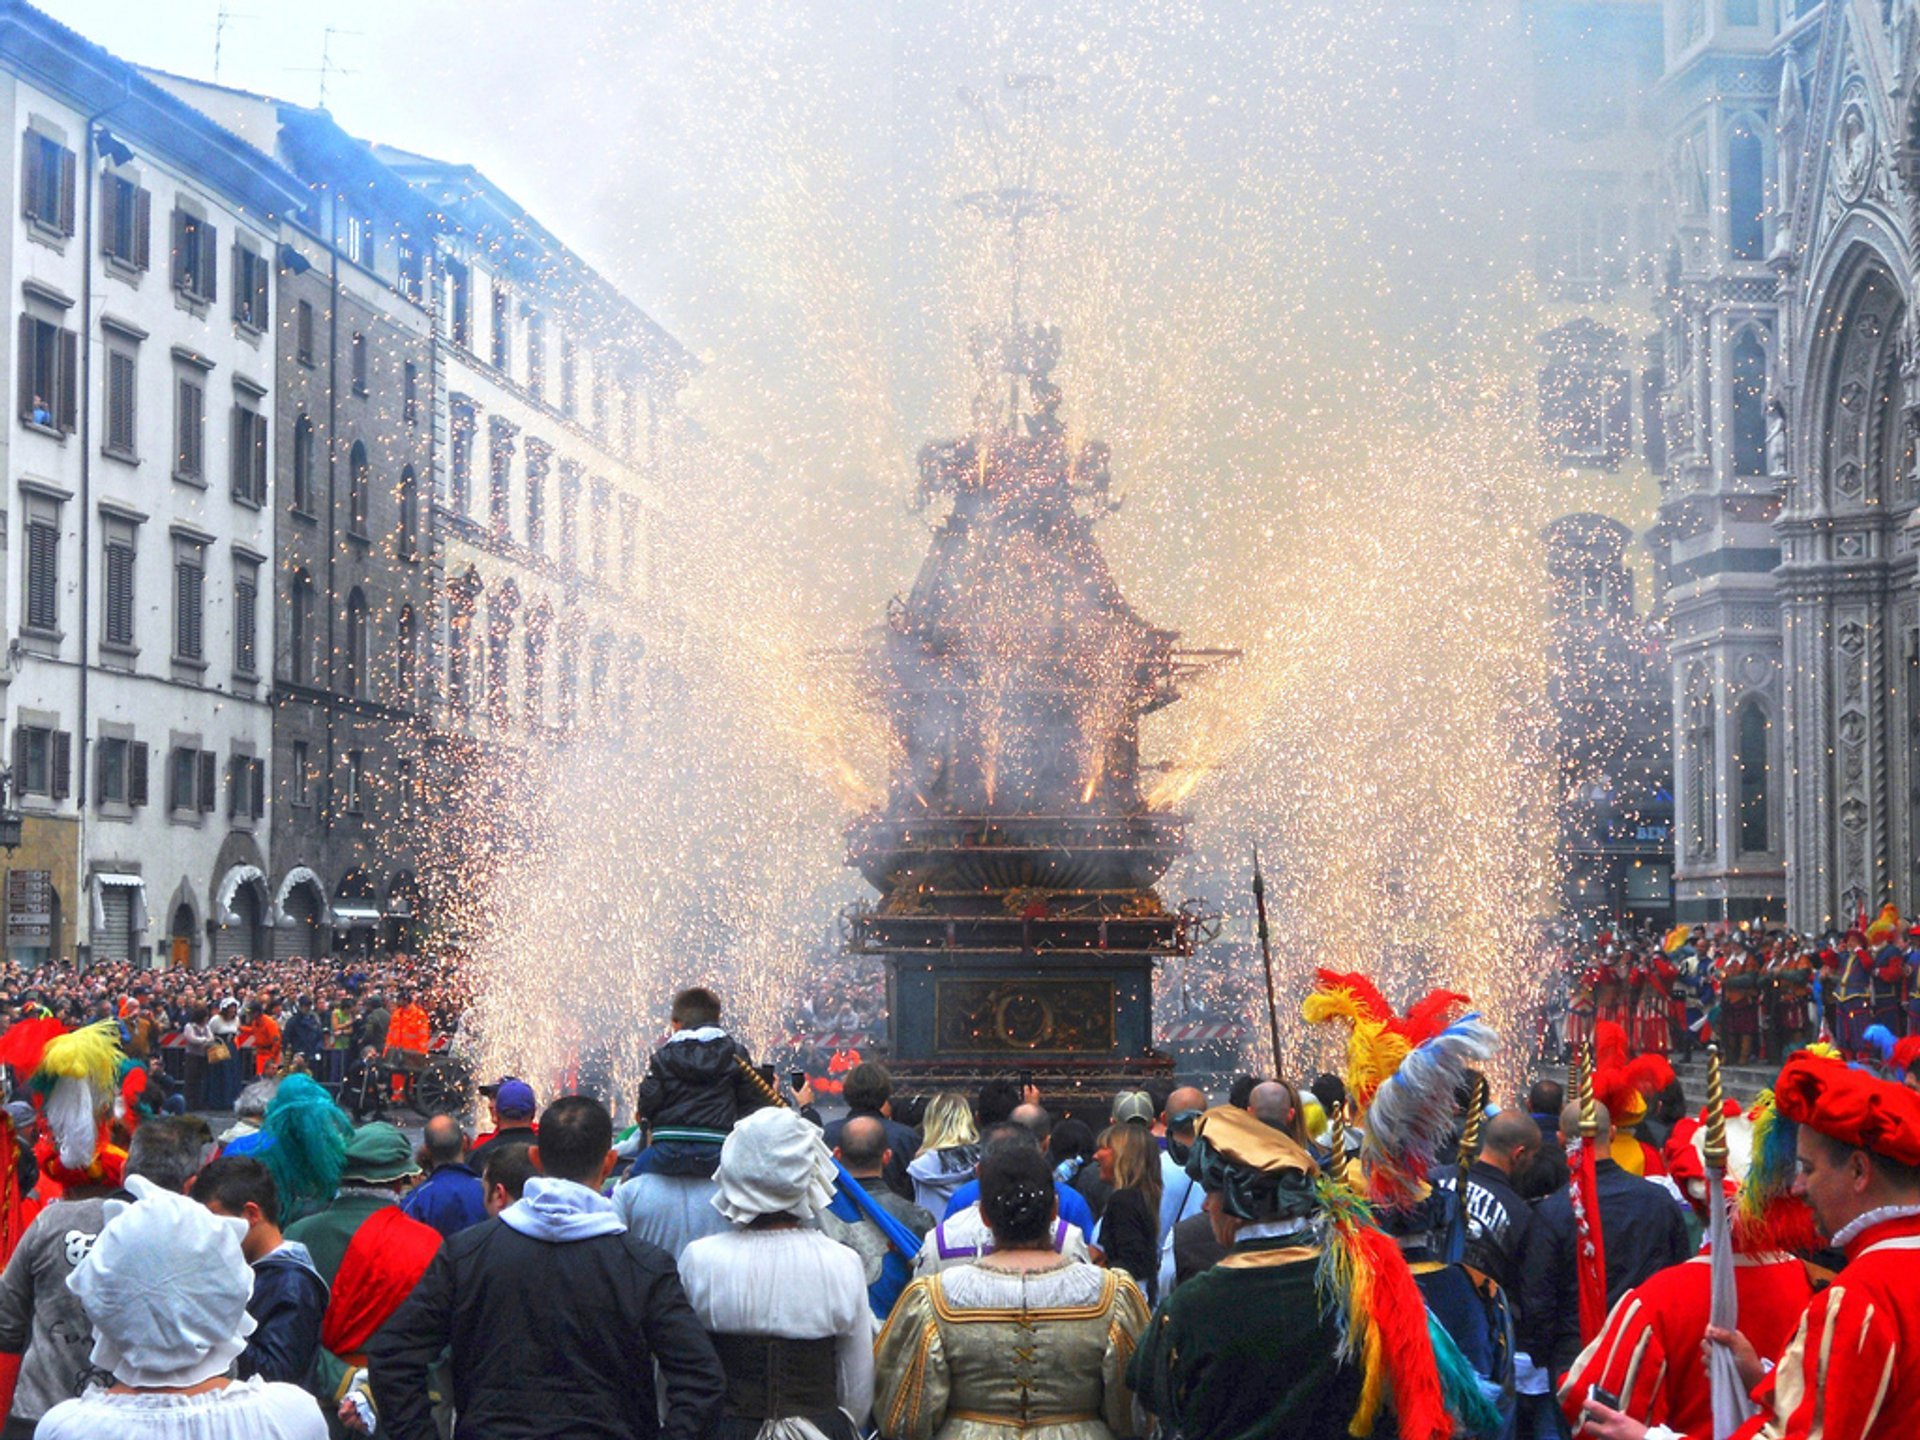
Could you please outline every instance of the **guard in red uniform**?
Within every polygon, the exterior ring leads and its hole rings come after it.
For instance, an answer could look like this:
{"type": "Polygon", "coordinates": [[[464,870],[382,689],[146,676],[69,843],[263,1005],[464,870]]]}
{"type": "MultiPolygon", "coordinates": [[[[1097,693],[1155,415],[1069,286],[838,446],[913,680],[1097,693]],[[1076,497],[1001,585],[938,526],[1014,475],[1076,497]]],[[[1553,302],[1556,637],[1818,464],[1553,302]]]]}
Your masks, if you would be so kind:
{"type": "MultiPolygon", "coordinates": [[[[1744,1334],[1726,1335],[1761,1411],[1736,1432],[1735,1440],[1911,1440],[1920,1426],[1920,1093],[1849,1068],[1843,1062],[1802,1053],[1786,1062],[1775,1090],[1779,1113],[1797,1124],[1795,1193],[1805,1200],[1820,1231],[1848,1260],[1833,1284],[1812,1298],[1777,1368],[1766,1374],[1754,1346],[1744,1334]]],[[[1671,1440],[1678,1433],[1588,1401],[1581,1434],[1599,1440],[1671,1440]]]]}
{"type": "MultiPolygon", "coordinates": [[[[1699,1256],[1658,1272],[1623,1296],[1610,1312],[1605,1327],[1573,1364],[1558,1395],[1570,1425],[1578,1426],[1587,1395],[1595,1385],[1622,1397],[1623,1413],[1691,1435],[1712,1433],[1712,1397],[1701,1349],[1711,1312],[1711,1239],[1705,1239],[1699,1256]]],[[[1790,1194],[1795,1178],[1790,1147],[1767,1141],[1778,1126],[1771,1096],[1763,1096],[1749,1118],[1728,1100],[1729,1190],[1740,1330],[1766,1360],[1777,1361],[1792,1338],[1814,1289],[1808,1265],[1788,1251],[1816,1246],[1808,1209],[1790,1194]],[[1766,1154],[1772,1163],[1752,1163],[1766,1154]]],[[[1703,1151],[1706,1111],[1677,1123],[1664,1152],[1670,1172],[1705,1223],[1707,1198],[1703,1151]]]]}

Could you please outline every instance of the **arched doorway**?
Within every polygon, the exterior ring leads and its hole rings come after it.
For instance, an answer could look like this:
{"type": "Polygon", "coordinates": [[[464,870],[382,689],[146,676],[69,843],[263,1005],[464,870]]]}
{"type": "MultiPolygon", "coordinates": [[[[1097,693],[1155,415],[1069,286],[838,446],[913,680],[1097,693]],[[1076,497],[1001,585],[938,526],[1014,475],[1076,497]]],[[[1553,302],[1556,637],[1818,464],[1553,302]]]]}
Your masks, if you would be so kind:
{"type": "Polygon", "coordinates": [[[377,887],[364,867],[355,867],[342,876],[336,887],[332,907],[335,948],[363,958],[371,953],[381,928],[381,912],[377,887]]]}
{"type": "Polygon", "coordinates": [[[273,958],[280,961],[314,959],[326,952],[326,899],[318,877],[304,867],[297,867],[282,881],[273,931],[273,958]]]}
{"type": "Polygon", "coordinates": [[[219,966],[235,961],[264,958],[267,952],[266,925],[268,907],[264,873],[256,866],[248,864],[230,868],[216,888],[210,932],[212,965],[219,966]]]}
{"type": "Polygon", "coordinates": [[[170,929],[167,968],[183,970],[194,968],[197,934],[194,914],[190,906],[183,903],[175,907],[170,929]]]}

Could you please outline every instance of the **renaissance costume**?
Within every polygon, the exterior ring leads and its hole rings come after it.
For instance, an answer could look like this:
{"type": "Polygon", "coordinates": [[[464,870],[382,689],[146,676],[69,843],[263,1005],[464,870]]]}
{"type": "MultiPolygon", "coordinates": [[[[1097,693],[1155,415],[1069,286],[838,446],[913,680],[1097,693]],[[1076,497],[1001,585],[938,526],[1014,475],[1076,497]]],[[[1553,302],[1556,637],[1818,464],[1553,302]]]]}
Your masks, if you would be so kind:
{"type": "Polygon", "coordinates": [[[994,1268],[991,1262],[956,1267],[915,1281],[906,1289],[878,1341],[878,1371],[884,1376],[875,1408],[880,1431],[894,1440],[1002,1440],[1045,1427],[1049,1440],[1104,1440],[1135,1435],[1127,1369],[1148,1318],[1144,1297],[1128,1274],[1061,1257],[1053,1267],[1035,1271],[994,1268]]]}
{"type": "MultiPolygon", "coordinates": [[[[1863,1214],[1830,1238],[1847,1256],[1847,1265],[1831,1286],[1813,1296],[1779,1364],[1754,1393],[1763,1410],[1735,1435],[1741,1440],[1910,1440],[1920,1411],[1920,1206],[1896,1206],[1863,1214]]],[[[1812,1128],[1847,1146],[1868,1151],[1907,1166],[1920,1166],[1920,1092],[1852,1070],[1841,1061],[1803,1053],[1788,1060],[1776,1085],[1776,1102],[1782,1118],[1812,1128]]]]}
{"type": "Polygon", "coordinates": [[[1128,1372],[1140,1404],[1186,1440],[1252,1435],[1285,1435],[1291,1440],[1326,1440],[1371,1434],[1390,1417],[1401,1440],[1444,1440],[1455,1433],[1453,1402],[1474,1381],[1449,1343],[1450,1373],[1443,1377],[1432,1326],[1413,1277],[1394,1242],[1371,1223],[1364,1203],[1341,1184],[1324,1180],[1312,1157],[1295,1142],[1234,1107],[1217,1107],[1200,1118],[1187,1166],[1227,1215],[1240,1222],[1228,1257],[1179,1286],[1157,1309],[1128,1372]]]}
{"type": "MultiPolygon", "coordinates": [[[[1699,1255],[1660,1271],[1626,1293],[1610,1311],[1605,1326],[1572,1365],[1558,1394],[1562,1411],[1576,1429],[1589,1391],[1596,1386],[1620,1396],[1627,1414],[1690,1434],[1710,1434],[1713,1421],[1712,1388],[1700,1354],[1712,1307],[1711,1235],[1699,1255]]],[[[1795,1138],[1792,1126],[1778,1120],[1771,1094],[1762,1093],[1749,1116],[1729,1099],[1725,1118],[1729,1148],[1727,1168],[1738,1326],[1765,1360],[1776,1361],[1784,1351],[1813,1292],[1814,1273],[1791,1251],[1817,1248],[1809,1210],[1792,1195],[1795,1138]]],[[[1670,1173],[1705,1222],[1708,1198],[1704,1151],[1707,1111],[1677,1123],[1666,1150],[1670,1173]]]]}

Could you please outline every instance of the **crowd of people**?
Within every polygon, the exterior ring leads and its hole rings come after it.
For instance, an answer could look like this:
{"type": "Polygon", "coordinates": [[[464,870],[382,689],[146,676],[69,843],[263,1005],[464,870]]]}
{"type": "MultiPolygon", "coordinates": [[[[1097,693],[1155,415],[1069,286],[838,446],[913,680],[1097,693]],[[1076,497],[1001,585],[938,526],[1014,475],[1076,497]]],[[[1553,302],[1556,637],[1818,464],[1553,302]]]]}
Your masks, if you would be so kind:
{"type": "Polygon", "coordinates": [[[1663,931],[1620,925],[1601,929],[1588,940],[1568,939],[1558,946],[1566,1004],[1564,1034],[1553,1039],[1575,1046],[1591,1038],[1596,1023],[1610,1022],[1627,1031],[1639,1051],[1688,1057],[1716,1039],[1733,1063],[1775,1063],[1824,1035],[1851,1057],[1887,1060],[1896,1041],[1920,1033],[1920,919],[1906,919],[1889,904],[1876,917],[1819,935],[1804,935],[1764,922],[1682,925],[1663,931]]]}
{"type": "Polygon", "coordinates": [[[112,1015],[27,1013],[0,1035],[13,1100],[0,1123],[16,1162],[0,1168],[0,1434],[44,1440],[607,1437],[755,1440],[1106,1440],[1110,1437],[1520,1437],[1894,1440],[1920,1431],[1920,1036],[1869,1064],[1816,1043],[1787,1057],[1771,1090],[1708,1114],[1684,1100],[1672,1068],[1613,1020],[1595,1021],[1590,1106],[1545,1079],[1503,1105],[1487,1083],[1502,1038],[1457,995],[1438,991],[1400,1012],[1363,976],[1322,971],[1301,1011],[1345,1041],[1344,1075],[1237,1078],[1224,1097],[1157,1081],[1055,1114],[1034,1086],[997,1078],[974,1093],[905,1097],[872,1061],[845,1072],[845,1113],[824,1120],[810,1086],[780,1087],[727,1028],[720,997],[696,986],[677,995],[626,1124],[585,1094],[548,1098],[511,1075],[486,1088],[484,1125],[434,1115],[417,1141],[383,1120],[358,1125],[308,1069],[287,1063],[248,1089],[254,1105],[218,1136],[200,1115],[169,1113],[112,1015]]]}
{"type": "Polygon", "coordinates": [[[421,1052],[454,1040],[470,999],[467,975],[453,953],[430,957],[401,952],[311,960],[235,961],[216,971],[156,970],[109,963],[78,970],[0,965],[0,1029],[26,1017],[49,1016],[72,1028],[101,1021],[115,1022],[124,1054],[143,1063],[184,1110],[232,1110],[247,1084],[291,1065],[339,1088],[357,1064],[395,1049],[421,1052]]]}

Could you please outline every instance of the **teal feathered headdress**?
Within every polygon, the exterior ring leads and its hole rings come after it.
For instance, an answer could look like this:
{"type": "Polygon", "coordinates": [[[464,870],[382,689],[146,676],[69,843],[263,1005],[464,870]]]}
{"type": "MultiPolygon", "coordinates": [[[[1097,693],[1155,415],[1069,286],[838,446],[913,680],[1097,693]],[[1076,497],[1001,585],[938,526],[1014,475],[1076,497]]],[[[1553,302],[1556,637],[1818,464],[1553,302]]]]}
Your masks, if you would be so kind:
{"type": "Polygon", "coordinates": [[[331,1200],[338,1188],[346,1160],[346,1146],[352,1134],[352,1121],[320,1084],[307,1075],[295,1072],[281,1080],[267,1109],[261,1129],[268,1142],[255,1152],[272,1173],[278,1192],[283,1219],[319,1208],[331,1200]]]}

